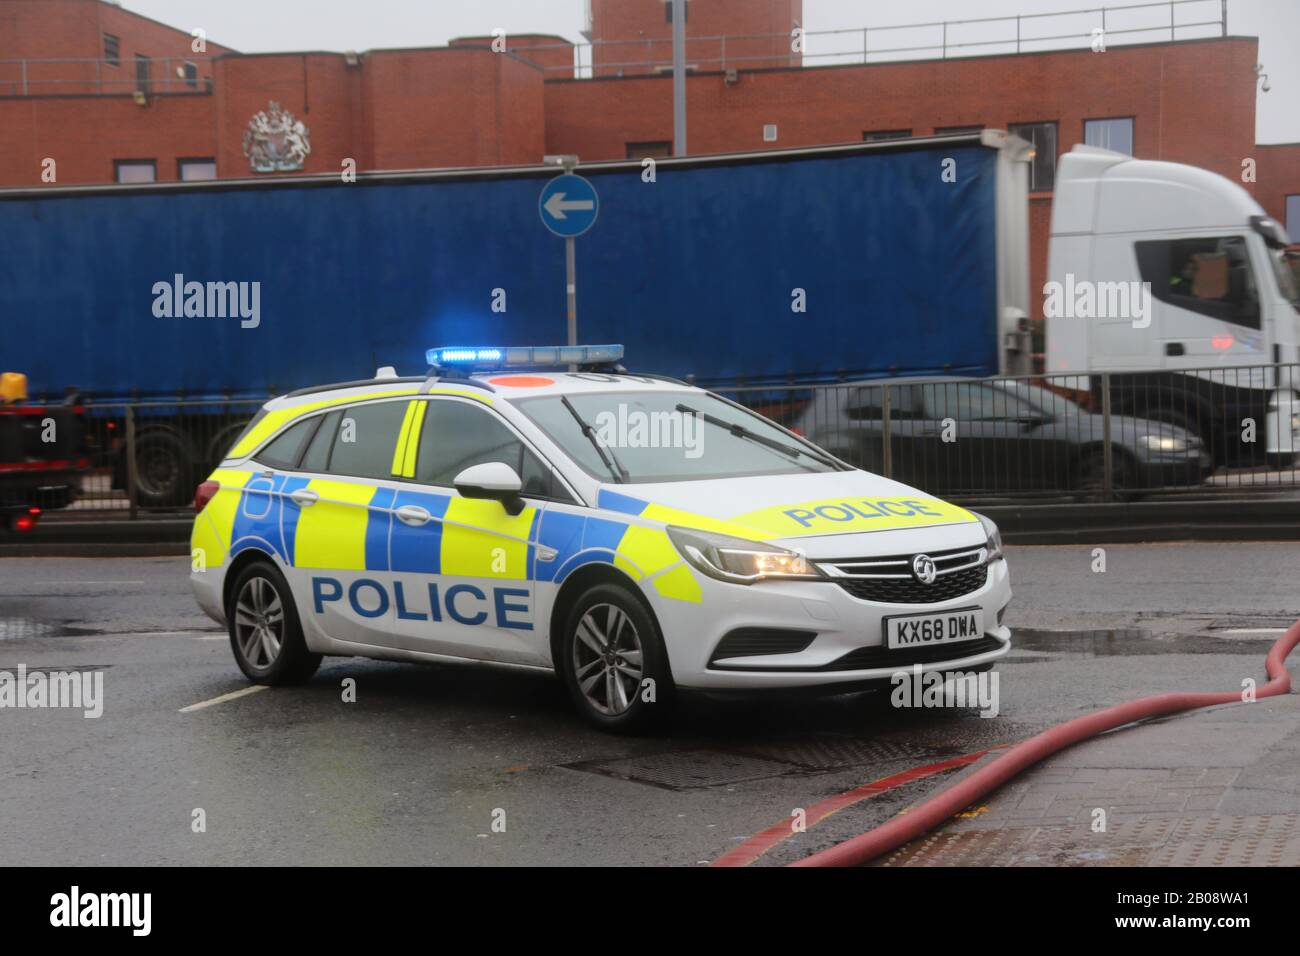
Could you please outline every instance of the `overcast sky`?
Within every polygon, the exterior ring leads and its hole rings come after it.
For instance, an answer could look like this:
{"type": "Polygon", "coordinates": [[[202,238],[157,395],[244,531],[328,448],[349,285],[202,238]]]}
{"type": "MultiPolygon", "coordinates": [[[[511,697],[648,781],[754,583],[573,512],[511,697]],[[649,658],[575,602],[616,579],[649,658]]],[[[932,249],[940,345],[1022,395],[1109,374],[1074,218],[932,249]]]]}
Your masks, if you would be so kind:
{"type": "MultiPolygon", "coordinates": [[[[488,34],[497,26],[511,33],[553,33],[580,42],[585,0],[121,0],[124,7],[187,30],[202,26],[210,38],[245,52],[301,50],[362,50],[390,47],[442,45],[455,36],[488,34]]],[[[1228,0],[1229,33],[1260,37],[1260,59],[1270,80],[1271,92],[1259,95],[1257,140],[1262,143],[1300,142],[1300,0],[1228,0]]],[[[1102,0],[893,0],[804,0],[805,30],[815,31],[1071,10],[1100,6],[1102,0]]],[[[1096,15],[1066,20],[1024,21],[1023,33],[1088,33],[1096,15]]],[[[1168,8],[1113,15],[1108,25],[1113,29],[1143,27],[1168,20],[1168,8]]],[[[1198,0],[1178,7],[1177,20],[1182,24],[1219,18],[1219,0],[1198,0]]],[[[971,41],[994,39],[1015,25],[993,24],[950,29],[950,38],[971,41]]],[[[907,46],[934,42],[935,32],[887,32],[871,45],[907,46]]],[[[811,37],[808,52],[830,53],[860,44],[858,38],[811,37]]],[[[1167,32],[1112,38],[1112,42],[1167,39],[1167,32]]],[[[1178,32],[1180,39],[1214,32],[1189,28],[1178,32]]]]}

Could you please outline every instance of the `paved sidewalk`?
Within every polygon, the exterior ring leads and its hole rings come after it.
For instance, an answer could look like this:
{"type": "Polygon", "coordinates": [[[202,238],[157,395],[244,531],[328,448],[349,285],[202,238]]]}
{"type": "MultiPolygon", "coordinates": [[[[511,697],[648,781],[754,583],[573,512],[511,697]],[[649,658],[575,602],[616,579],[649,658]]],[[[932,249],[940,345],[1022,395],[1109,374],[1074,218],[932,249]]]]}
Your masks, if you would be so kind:
{"type": "Polygon", "coordinates": [[[1300,865],[1300,694],[1253,703],[1226,705],[1114,731],[1061,752],[1010,783],[942,828],[875,862],[877,866],[1048,865],[1101,866],[1300,865]]]}

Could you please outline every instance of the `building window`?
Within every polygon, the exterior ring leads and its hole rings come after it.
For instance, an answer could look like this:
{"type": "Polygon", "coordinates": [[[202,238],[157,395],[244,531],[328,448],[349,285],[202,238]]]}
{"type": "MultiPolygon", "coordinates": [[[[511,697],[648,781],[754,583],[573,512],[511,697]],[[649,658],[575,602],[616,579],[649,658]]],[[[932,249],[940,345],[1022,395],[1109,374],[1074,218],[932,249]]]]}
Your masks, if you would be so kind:
{"type": "Polygon", "coordinates": [[[1084,124],[1084,137],[1086,145],[1111,150],[1133,156],[1134,122],[1133,118],[1114,118],[1108,119],[1086,120],[1084,124]]]}
{"type": "Polygon", "coordinates": [[[189,158],[178,160],[178,178],[182,181],[198,181],[213,180],[217,178],[216,161],[211,158],[189,158]]]}
{"type": "MultiPolygon", "coordinates": [[[[673,15],[673,5],[672,0],[664,0],[665,12],[665,19],[667,23],[672,23],[673,15]]],[[[690,2],[688,0],[683,4],[684,10],[684,22],[689,23],[689,12],[690,2]]]]}
{"type": "Polygon", "coordinates": [[[1286,227],[1290,238],[1293,243],[1300,243],[1300,195],[1288,195],[1286,199],[1286,207],[1285,211],[1286,221],[1286,227]]]}
{"type": "Polygon", "coordinates": [[[935,135],[967,135],[981,132],[985,127],[982,125],[964,125],[962,126],[957,126],[939,127],[935,128],[935,135]]]}
{"type": "Polygon", "coordinates": [[[117,66],[120,64],[120,40],[117,36],[105,33],[103,36],[103,41],[104,59],[108,65],[117,66]]]}
{"type": "Polygon", "coordinates": [[[1043,192],[1053,190],[1057,155],[1057,125],[1054,121],[1024,124],[1010,124],[1008,128],[1009,132],[1028,141],[1034,146],[1036,154],[1031,164],[1030,177],[1030,192],[1043,192]]]}
{"type": "Polygon", "coordinates": [[[114,160],[115,178],[116,183],[151,183],[156,181],[156,160],[114,160]]]}
{"type": "Polygon", "coordinates": [[[630,142],[626,144],[626,159],[639,160],[647,158],[671,157],[672,153],[672,141],[647,141],[645,142],[630,142]]]}
{"type": "Polygon", "coordinates": [[[912,129],[905,129],[903,130],[893,130],[867,131],[863,133],[863,140],[869,142],[874,142],[889,141],[909,138],[912,134],[912,129]]]}
{"type": "Polygon", "coordinates": [[[183,66],[184,81],[188,86],[197,88],[198,84],[198,65],[191,61],[186,61],[183,66]]]}
{"type": "Polygon", "coordinates": [[[147,95],[150,91],[150,70],[151,62],[148,56],[137,54],[135,58],[136,74],[136,90],[147,95]]]}

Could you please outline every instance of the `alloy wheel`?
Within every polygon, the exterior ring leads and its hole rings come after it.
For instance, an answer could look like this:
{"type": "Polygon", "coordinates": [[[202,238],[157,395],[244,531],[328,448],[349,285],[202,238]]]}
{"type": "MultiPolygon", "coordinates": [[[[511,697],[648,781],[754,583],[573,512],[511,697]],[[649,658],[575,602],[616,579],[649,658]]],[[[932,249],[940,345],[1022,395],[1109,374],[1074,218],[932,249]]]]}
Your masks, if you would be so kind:
{"type": "Polygon", "coordinates": [[[271,667],[279,656],[284,636],[284,609],[278,593],[270,581],[261,576],[249,578],[241,590],[235,605],[235,634],[239,651],[249,665],[258,670],[265,670],[271,667]]]}
{"type": "Polygon", "coordinates": [[[578,622],[572,653],[573,670],[580,689],[588,703],[599,713],[611,716],[623,714],[633,705],[642,680],[644,664],[641,641],[635,626],[624,610],[612,604],[602,603],[591,607],[578,622]]]}

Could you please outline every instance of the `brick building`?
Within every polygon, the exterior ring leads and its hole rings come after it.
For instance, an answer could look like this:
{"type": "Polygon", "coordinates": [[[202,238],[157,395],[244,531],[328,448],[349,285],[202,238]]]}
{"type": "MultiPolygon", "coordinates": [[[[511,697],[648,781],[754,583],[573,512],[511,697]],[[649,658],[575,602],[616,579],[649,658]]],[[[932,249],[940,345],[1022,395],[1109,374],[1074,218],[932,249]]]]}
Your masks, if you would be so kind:
{"type": "MultiPolygon", "coordinates": [[[[242,54],[210,41],[197,53],[192,35],[99,0],[0,0],[0,186],[39,185],[51,159],[60,184],[293,174],[281,171],[257,172],[245,152],[245,135],[254,116],[277,103],[302,125],[301,172],[338,172],[349,159],[365,170],[537,163],[545,154],[570,153],[589,160],[668,154],[671,144],[670,14],[663,0],[590,0],[586,48],[549,36],[468,37],[441,48],[242,54]]],[[[1233,36],[1114,46],[1102,55],[1083,49],[816,66],[792,49],[791,32],[801,24],[802,0],[688,0],[687,34],[689,143],[693,154],[810,145],[985,127],[1010,129],[1038,144],[1031,209],[1031,288],[1042,288],[1055,158],[1078,142],[1108,145],[1140,156],[1196,164],[1241,181],[1244,161],[1254,160],[1257,180],[1244,185],[1300,239],[1300,145],[1255,145],[1257,39],[1233,36]]]]}

